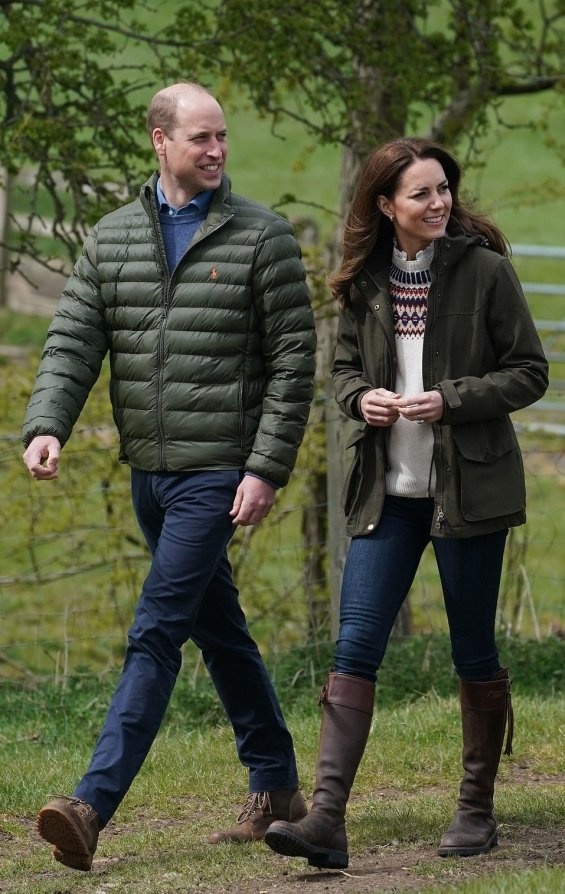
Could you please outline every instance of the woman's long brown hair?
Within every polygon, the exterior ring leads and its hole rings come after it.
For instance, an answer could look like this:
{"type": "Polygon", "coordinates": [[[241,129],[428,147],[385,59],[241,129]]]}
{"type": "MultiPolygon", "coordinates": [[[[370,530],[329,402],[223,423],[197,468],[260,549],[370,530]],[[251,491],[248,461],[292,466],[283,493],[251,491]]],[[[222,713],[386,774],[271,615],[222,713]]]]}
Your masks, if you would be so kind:
{"type": "Polygon", "coordinates": [[[342,238],[342,260],[340,266],[328,279],[330,289],[343,308],[350,302],[350,288],[353,277],[357,274],[370,254],[377,248],[392,248],[394,232],[392,223],[378,208],[377,200],[380,195],[393,198],[404,170],[418,160],[431,158],[438,161],[445,172],[452,198],[451,218],[455,218],[466,232],[484,236],[492,249],[504,256],[509,256],[509,246],[501,230],[485,216],[466,207],[459,198],[459,186],[461,178],[461,169],[454,157],[439,145],[423,138],[405,137],[387,142],[376,149],[368,159],[358,180],[345,223],[342,238]]]}

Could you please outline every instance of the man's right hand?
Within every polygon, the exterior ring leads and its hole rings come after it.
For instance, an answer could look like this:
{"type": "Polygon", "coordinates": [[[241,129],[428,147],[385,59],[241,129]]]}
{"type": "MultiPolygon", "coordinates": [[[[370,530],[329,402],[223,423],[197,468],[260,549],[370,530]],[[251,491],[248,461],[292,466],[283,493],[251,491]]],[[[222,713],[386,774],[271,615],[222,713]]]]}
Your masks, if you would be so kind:
{"type": "Polygon", "coordinates": [[[40,480],[48,480],[57,478],[58,469],[58,465],[61,448],[59,440],[53,436],[36,436],[29,445],[23,455],[24,462],[33,478],[40,480]]]}

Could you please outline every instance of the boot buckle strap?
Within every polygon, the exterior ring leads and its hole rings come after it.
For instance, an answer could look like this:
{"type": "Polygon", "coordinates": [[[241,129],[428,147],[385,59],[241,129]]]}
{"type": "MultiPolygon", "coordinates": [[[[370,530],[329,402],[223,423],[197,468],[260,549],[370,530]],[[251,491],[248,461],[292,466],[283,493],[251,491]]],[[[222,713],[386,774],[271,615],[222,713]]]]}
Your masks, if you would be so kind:
{"type": "Polygon", "coordinates": [[[507,732],[506,743],[504,751],[505,755],[512,755],[512,747],[514,728],[514,715],[511,696],[511,686],[509,676],[507,679],[507,689],[506,696],[507,694],[506,707],[506,722],[507,732]]]}

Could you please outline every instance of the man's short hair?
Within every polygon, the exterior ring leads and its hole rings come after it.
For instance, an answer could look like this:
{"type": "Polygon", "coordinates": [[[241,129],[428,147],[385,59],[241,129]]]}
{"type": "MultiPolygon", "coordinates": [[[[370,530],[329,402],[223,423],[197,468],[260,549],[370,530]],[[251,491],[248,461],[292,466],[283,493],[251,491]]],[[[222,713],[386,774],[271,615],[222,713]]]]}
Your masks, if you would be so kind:
{"type": "MultiPolygon", "coordinates": [[[[160,128],[168,137],[177,125],[177,110],[178,100],[184,91],[180,89],[173,89],[169,88],[163,89],[156,93],[149,105],[147,115],[147,126],[150,139],[155,128],[160,128]]],[[[172,87],[189,87],[212,96],[211,92],[200,84],[189,81],[180,81],[172,87]]]]}

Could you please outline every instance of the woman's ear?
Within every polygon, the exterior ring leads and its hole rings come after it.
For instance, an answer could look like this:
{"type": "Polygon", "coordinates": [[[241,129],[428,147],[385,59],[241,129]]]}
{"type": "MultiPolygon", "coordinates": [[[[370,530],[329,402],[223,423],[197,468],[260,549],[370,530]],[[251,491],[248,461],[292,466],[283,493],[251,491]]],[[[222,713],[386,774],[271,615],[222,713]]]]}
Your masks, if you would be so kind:
{"type": "Polygon", "coordinates": [[[379,209],[381,213],[388,217],[392,220],[394,216],[391,209],[391,203],[385,196],[381,195],[377,199],[377,204],[379,209]]]}

